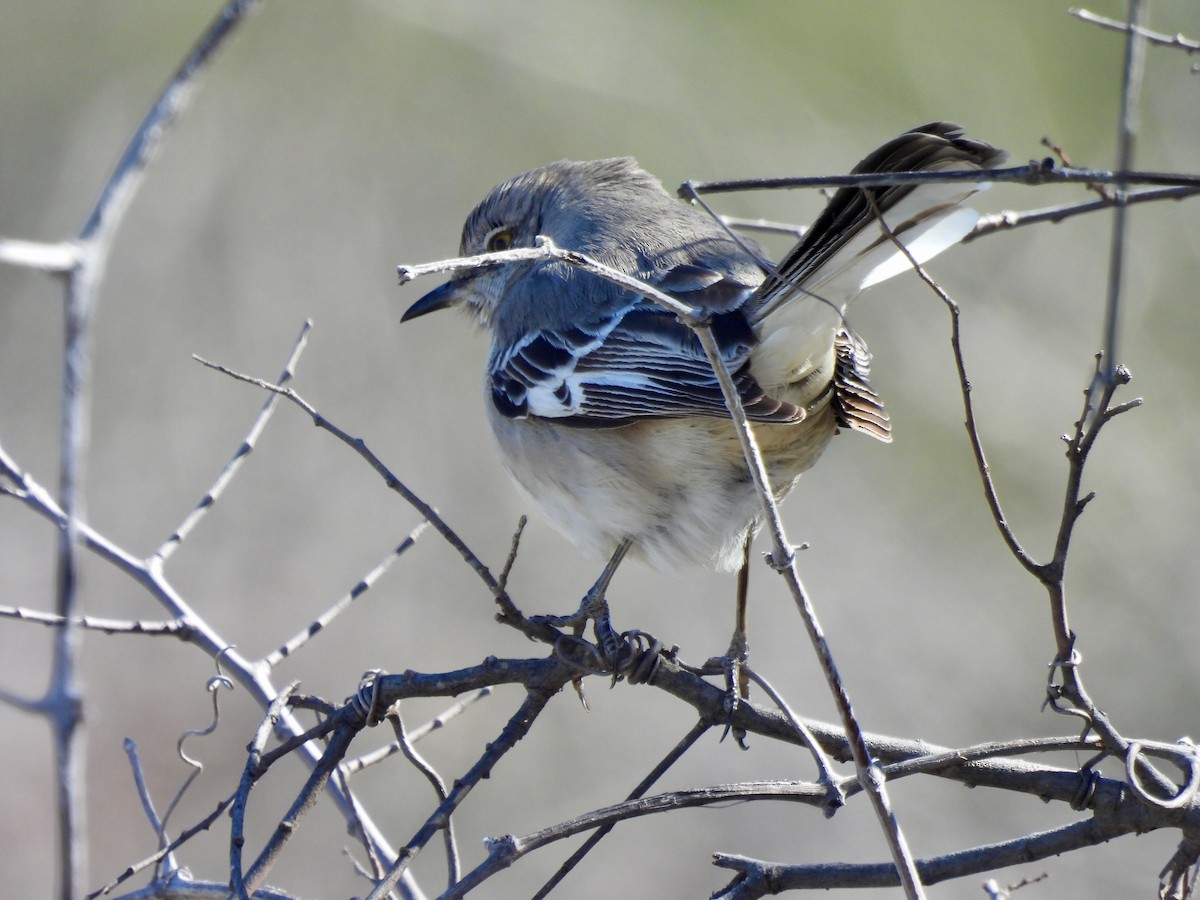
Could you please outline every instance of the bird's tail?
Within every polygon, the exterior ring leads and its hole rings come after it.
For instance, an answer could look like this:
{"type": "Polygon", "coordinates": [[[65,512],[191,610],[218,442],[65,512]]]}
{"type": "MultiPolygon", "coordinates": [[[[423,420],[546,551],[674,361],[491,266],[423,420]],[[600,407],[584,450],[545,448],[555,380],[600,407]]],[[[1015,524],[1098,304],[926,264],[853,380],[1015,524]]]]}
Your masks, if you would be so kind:
{"type": "MultiPolygon", "coordinates": [[[[794,362],[797,351],[814,340],[825,344],[829,330],[841,328],[846,305],[865,289],[912,267],[911,261],[895,244],[886,230],[890,230],[920,265],[961,240],[975,225],[979,214],[959,204],[989,185],[985,182],[936,182],[870,188],[844,187],[835,193],[820,216],[743,306],[762,342],[759,365],[771,369],[794,362]],[[766,357],[783,354],[775,367],[766,357]],[[876,219],[882,216],[886,231],[876,219]]],[[[853,169],[853,174],[917,171],[971,170],[994,166],[1005,158],[1005,152],[986,143],[966,138],[958,125],[938,121],[908,131],[874,151],[853,169]]]]}

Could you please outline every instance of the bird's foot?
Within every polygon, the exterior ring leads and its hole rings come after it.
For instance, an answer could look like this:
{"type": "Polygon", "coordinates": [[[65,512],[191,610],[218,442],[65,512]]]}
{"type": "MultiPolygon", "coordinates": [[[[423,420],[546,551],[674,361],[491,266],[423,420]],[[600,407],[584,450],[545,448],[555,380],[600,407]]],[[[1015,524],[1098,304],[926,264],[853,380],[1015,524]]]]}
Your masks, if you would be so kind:
{"type": "Polygon", "coordinates": [[[744,631],[738,628],[732,636],[730,646],[723,656],[714,658],[709,661],[709,666],[719,667],[724,676],[726,691],[725,697],[726,725],[722,740],[732,732],[736,741],[742,749],[749,749],[745,743],[746,731],[734,725],[734,719],[740,704],[749,700],[750,679],[747,669],[749,654],[748,640],[744,631]]]}
{"type": "Polygon", "coordinates": [[[611,623],[607,601],[602,592],[593,587],[584,598],[576,611],[568,615],[532,617],[533,621],[560,629],[569,629],[573,634],[564,634],[555,645],[559,657],[583,670],[593,674],[611,673],[614,685],[630,666],[638,648],[632,639],[617,632],[611,623]],[[584,641],[581,636],[590,621],[595,639],[594,644],[584,641]]]}

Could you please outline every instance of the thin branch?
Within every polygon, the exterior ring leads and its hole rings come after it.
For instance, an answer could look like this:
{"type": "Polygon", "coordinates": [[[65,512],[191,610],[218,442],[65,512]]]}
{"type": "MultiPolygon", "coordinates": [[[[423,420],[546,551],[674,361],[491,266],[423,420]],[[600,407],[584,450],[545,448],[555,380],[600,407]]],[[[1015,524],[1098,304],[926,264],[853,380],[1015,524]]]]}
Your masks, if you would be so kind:
{"type": "Polygon", "coordinates": [[[265,771],[262,765],[262,758],[265,746],[283,714],[290,696],[298,686],[298,682],[293,682],[280,692],[260,722],[251,742],[247,759],[231,811],[230,870],[230,888],[242,900],[249,900],[249,894],[253,890],[252,883],[244,874],[242,864],[242,851],[245,843],[244,832],[245,813],[251,789],[265,771]]]}
{"type": "Polygon", "coordinates": [[[524,615],[507,593],[507,583],[517,558],[523,533],[527,523],[527,517],[523,515],[519,518],[510,543],[510,550],[497,580],[493,595],[499,610],[496,615],[496,620],[517,629],[530,638],[553,644],[558,639],[558,633],[547,623],[533,620],[524,615]]]}
{"type": "MultiPolygon", "coordinates": [[[[468,707],[492,694],[494,688],[487,686],[471,692],[425,724],[409,732],[409,740],[415,744],[431,733],[444,727],[453,719],[464,712],[468,707]]],[[[363,770],[381,762],[402,751],[398,742],[393,742],[384,747],[342,764],[341,769],[344,776],[349,777],[363,770]]]]}
{"type": "MultiPolygon", "coordinates": [[[[93,630],[108,634],[163,636],[175,637],[187,641],[191,636],[190,627],[181,621],[145,621],[114,619],[84,615],[72,618],[71,625],[86,630],[93,630]]],[[[62,616],[18,607],[0,606],[0,618],[8,618],[55,627],[63,627],[67,621],[62,616]]]]}
{"type": "MultiPolygon", "coordinates": [[[[680,790],[631,800],[589,811],[576,817],[521,837],[510,835],[491,839],[488,844],[490,858],[486,866],[490,874],[508,867],[518,859],[538,849],[587,831],[602,827],[610,828],[623,821],[685,809],[709,807],[756,800],[777,800],[799,803],[819,808],[824,805],[827,791],[824,786],[809,782],[767,780],[680,790]]],[[[447,897],[462,897],[466,891],[454,891],[447,897]]]]}
{"type": "Polygon", "coordinates": [[[155,865],[192,838],[210,828],[232,803],[234,799],[232,795],[218,802],[215,809],[207,816],[185,831],[169,845],[160,849],[148,857],[130,866],[115,878],[97,890],[87,895],[87,900],[93,900],[109,893],[122,883],[150,867],[155,865]]]}
{"type": "Polygon", "coordinates": [[[23,267],[41,271],[49,274],[64,275],[75,269],[81,262],[78,246],[72,242],[49,243],[0,238],[0,263],[23,267]]]}
{"type": "Polygon", "coordinates": [[[116,227],[141,183],[149,164],[155,157],[179,120],[198,84],[198,79],[233,32],[258,4],[258,0],[229,0],[192,49],[136,130],[80,234],[80,239],[105,241],[116,227]]]}
{"type": "MultiPolygon", "coordinates": [[[[712,724],[700,719],[689,731],[627,796],[627,801],[639,799],[711,728],[712,724]]],[[[603,826],[595,831],[560,867],[534,896],[531,900],[543,900],[614,827],[616,823],[603,826]]]]}
{"type": "Polygon", "coordinates": [[[1170,35],[1148,29],[1139,25],[1106,17],[1081,8],[1071,8],[1067,12],[1083,21],[1098,25],[1103,28],[1128,34],[1133,32],[1152,45],[1181,49],[1190,54],[1200,53],[1200,42],[1186,37],[1181,33],[1170,35]]]}
{"type": "MultiPolygon", "coordinates": [[[[146,783],[137,748],[136,742],[127,737],[123,743],[123,747],[129,760],[137,792],[145,814],[151,825],[156,837],[159,841],[160,849],[167,847],[170,842],[166,834],[164,821],[158,814],[146,783]]],[[[163,856],[169,870],[178,869],[178,864],[170,853],[163,856]]]]}
{"type": "Polygon", "coordinates": [[[967,373],[961,337],[961,318],[959,305],[929,274],[887,224],[872,195],[868,192],[865,196],[872,209],[879,227],[891,242],[907,259],[912,269],[946,306],[951,316],[951,341],[965,413],[965,425],[978,471],[982,481],[986,501],[1002,537],[1015,559],[1027,570],[1039,578],[1043,576],[1043,568],[1022,546],[1004,514],[982,443],[974,410],[971,381],[967,373]]]}
{"type": "MultiPolygon", "coordinates": [[[[918,861],[917,865],[923,882],[930,885],[1007,866],[1025,864],[1087,846],[1093,846],[1131,832],[1131,828],[1090,819],[1048,831],[918,861]]],[[[737,872],[731,884],[713,896],[722,900],[749,900],[793,890],[882,887],[896,886],[898,882],[894,866],[887,863],[799,865],[770,863],[730,854],[714,854],[714,864],[737,872]]]]}
{"type": "Polygon", "coordinates": [[[817,766],[819,775],[817,783],[826,786],[828,790],[826,816],[832,816],[845,802],[845,794],[839,784],[839,779],[835,777],[832,764],[819,743],[800,717],[796,715],[779,692],[764,677],[748,666],[743,665],[742,670],[746,676],[760,687],[794,727],[803,744],[811,751],[817,766]]]}
{"type": "MultiPolygon", "coordinates": [[[[310,641],[370,588],[415,542],[428,525],[428,520],[422,520],[393,551],[370,571],[349,591],[305,628],[269,654],[262,661],[269,668],[274,668],[310,641]]],[[[280,395],[272,394],[272,400],[280,395]]]]}
{"type": "MultiPolygon", "coordinates": [[[[369,872],[358,864],[348,848],[343,848],[343,852],[351,859],[356,871],[372,884],[386,873],[386,866],[368,835],[367,821],[363,812],[362,805],[352,792],[343,767],[339,764],[331,777],[331,782],[337,785],[352,801],[354,815],[350,829],[350,833],[358,837],[367,855],[371,868],[369,872]]],[[[419,892],[411,891],[412,896],[424,898],[419,892]]]]}
{"type": "Polygon", "coordinates": [[[384,480],[388,488],[398,493],[424,517],[444,539],[454,547],[480,578],[491,593],[495,594],[497,583],[490,571],[433,507],[426,503],[395,476],[385,464],[373,453],[362,439],[356,439],[322,415],[293,389],[280,386],[264,380],[240,373],[194,354],[193,358],[203,365],[235,379],[284,396],[308,414],[316,426],[326,431],[356,451],[384,480]]]}
{"type": "MultiPolygon", "coordinates": [[[[825,803],[825,788],[815,783],[759,781],[673,791],[646,798],[633,798],[613,806],[597,809],[521,837],[510,835],[489,840],[489,857],[452,889],[442,896],[442,900],[457,900],[479,886],[482,882],[533,851],[600,826],[606,831],[621,821],[691,808],[701,808],[734,802],[765,801],[795,802],[820,807],[825,803]]],[[[929,771],[939,766],[983,759],[993,752],[1017,752],[1023,740],[940,752],[887,766],[889,778],[929,771]]],[[[1008,864],[1009,843],[1016,844],[1029,838],[1021,838],[1014,842],[969,850],[938,859],[962,864],[962,859],[981,867],[951,876],[935,862],[929,870],[943,879],[1008,864]]],[[[1144,829],[1146,818],[1119,814],[1114,809],[1101,817],[1104,833],[1114,836],[1144,829]]],[[[850,878],[860,878],[867,871],[871,879],[884,879],[881,884],[895,885],[899,883],[894,863],[865,867],[849,867],[850,878]]],[[[1074,738],[1056,738],[1039,742],[1044,750],[1079,749],[1080,743],[1074,738]]],[[[777,866],[772,868],[799,873],[803,879],[830,866],[777,866]]],[[[1056,830],[1058,853],[1075,848],[1056,830]]],[[[1066,831],[1086,847],[1096,838],[1081,839],[1072,831],[1066,831]]],[[[845,885],[831,879],[814,886],[836,887],[845,885]]],[[[921,872],[923,877],[929,862],[922,864],[921,872]]],[[[741,859],[718,854],[718,858],[741,859]]],[[[1136,808],[1136,804],[1128,803],[1125,808],[1136,808]]],[[[547,889],[535,896],[545,897],[547,889]]]]}
{"type": "MultiPolygon", "coordinates": [[[[973,229],[961,240],[964,244],[994,233],[1047,222],[1057,224],[1079,215],[1084,215],[1114,207],[1117,202],[1111,191],[1106,191],[1095,200],[1076,203],[1068,203],[1028,210],[1004,210],[994,213],[981,215],[973,229]]],[[[779,234],[798,239],[806,232],[805,227],[788,223],[721,215],[720,222],[739,231],[779,234]]],[[[1165,200],[1179,201],[1200,195],[1200,187],[1164,187],[1126,193],[1125,204],[1129,206],[1165,200]]]]}
{"type": "MultiPolygon", "coordinates": [[[[1082,203],[1066,204],[1025,211],[1008,210],[981,216],[972,231],[963,239],[963,243],[997,232],[1045,222],[1059,223],[1073,217],[1115,207],[1116,199],[1109,193],[1104,197],[1082,203]]],[[[1125,201],[1126,206],[1163,200],[1182,200],[1200,194],[1200,187],[1168,187],[1135,192],[1126,194],[1125,201]]]]}
{"type": "Polygon", "coordinates": [[[803,236],[807,229],[802,226],[758,218],[746,218],[728,215],[720,215],[719,219],[721,223],[737,231],[758,232],[783,235],[798,240],[803,236]]]}
{"type": "Polygon", "coordinates": [[[688,196],[693,192],[706,194],[764,190],[785,190],[807,188],[876,187],[933,183],[971,183],[994,182],[1023,184],[1028,186],[1080,183],[1200,187],[1200,175],[1162,172],[1092,169],[1073,167],[1056,167],[1052,159],[1048,158],[1021,166],[962,170],[932,170],[904,172],[869,173],[827,176],[810,176],[686,182],[679,190],[680,196],[688,196]]]}
{"type": "MultiPolygon", "coordinates": [[[[392,724],[397,743],[406,758],[429,781],[438,797],[439,803],[443,803],[447,800],[448,794],[444,781],[433,767],[414,748],[405,731],[400,713],[400,704],[396,704],[390,710],[387,717],[392,724]]],[[[448,871],[448,885],[452,886],[459,880],[460,862],[454,833],[453,814],[446,816],[443,831],[445,840],[448,871]]]]}
{"type": "Polygon", "coordinates": [[[382,900],[395,886],[414,858],[435,834],[446,827],[450,817],[471,791],[482,779],[488,777],[499,760],[527,734],[533,723],[557,690],[530,689],[523,704],[510,719],[498,738],[489,744],[480,758],[464,776],[456,782],[446,798],[400,851],[391,870],[386,877],[377,884],[365,900],[382,900]]]}
{"type": "Polygon", "coordinates": [[[261,852],[245,875],[245,887],[251,892],[262,883],[292,837],[296,834],[300,821],[316,804],[322,792],[344,756],[351,742],[363,725],[351,713],[339,717],[338,727],[333,730],[324,753],[313,768],[307,780],[291,806],[285,813],[261,852]]]}
{"type": "MultiPolygon", "coordinates": [[[[166,878],[155,880],[142,889],[122,894],[119,900],[226,900],[229,896],[229,887],[227,882],[204,881],[192,878],[184,871],[171,872],[166,878]]],[[[260,888],[254,892],[252,900],[301,900],[295,894],[275,888],[260,888]]]]}
{"type": "Polygon", "coordinates": [[[72,623],[77,619],[80,529],[84,518],[85,470],[90,432],[92,319],[104,263],[103,252],[90,245],[82,264],[73,271],[66,281],[63,366],[63,398],[60,416],[58,496],[64,516],[57,541],[55,607],[64,624],[55,634],[51,677],[43,707],[53,726],[59,874],[59,893],[63,900],[72,900],[82,893],[87,876],[87,843],[83,695],[76,667],[84,633],[72,623]]]}
{"type": "MultiPolygon", "coordinates": [[[[200,521],[215,504],[253,450],[277,405],[278,395],[270,395],[252,424],[246,438],[220,473],[214,483],[197,505],[172,534],[151,557],[162,564],[169,559],[200,521]]],[[[278,384],[284,385],[293,378],[300,356],[306,347],[308,336],[313,326],[311,320],[305,320],[279,378],[278,384]]]]}
{"type": "MultiPolygon", "coordinates": [[[[1142,0],[1129,0],[1127,19],[1128,26],[1123,73],[1120,112],[1118,126],[1117,157],[1118,175],[1114,193],[1115,205],[1109,261],[1108,284],[1104,329],[1104,365],[1099,375],[1105,384],[1112,384],[1116,376],[1120,319],[1120,301],[1122,288],[1127,227],[1127,193],[1130,182],[1123,176],[1133,164],[1134,146],[1138,122],[1137,107],[1144,70],[1146,41],[1138,34],[1144,9],[1142,0]]],[[[1093,383],[1093,394],[1099,389],[1099,383],[1093,383]]]]}
{"type": "MultiPolygon", "coordinates": [[[[1067,439],[1070,464],[1064,509],[1052,562],[1040,565],[1023,549],[1002,512],[975,423],[970,382],[966,374],[960,339],[958,306],[918,263],[886,224],[876,207],[876,216],[883,231],[906,256],[917,274],[946,304],[952,315],[952,342],[967,414],[967,427],[988,503],[998,527],[1013,556],[1046,587],[1050,595],[1053,625],[1058,654],[1048,687],[1049,704],[1055,712],[1080,715],[1102,735],[1109,750],[1124,756],[1135,755],[1136,747],[1120,736],[1103,711],[1092,702],[1083,686],[1074,651],[1074,636],[1068,625],[1065,593],[1063,585],[1067,553],[1074,526],[1090,497],[1080,498],[1083,466],[1103,424],[1120,413],[1138,407],[1140,399],[1115,408],[1110,405],[1117,385],[1129,383],[1130,375],[1123,367],[1116,367],[1112,382],[1100,382],[1100,357],[1097,358],[1097,378],[1092,384],[1102,386],[1099,410],[1092,408],[1093,391],[1086,392],[1084,411],[1077,422],[1075,438],[1067,439]],[[1061,697],[1069,697],[1076,709],[1058,707],[1056,702],[1061,697]],[[1063,673],[1063,684],[1059,686],[1052,681],[1055,670],[1063,673]]],[[[1147,772],[1163,796],[1173,796],[1172,783],[1149,765],[1142,763],[1141,771],[1147,772]]],[[[1191,785],[1189,790],[1181,790],[1179,796],[1194,793],[1196,785],[1191,785]]],[[[1130,758],[1128,765],[1133,768],[1137,761],[1130,758]]]]}

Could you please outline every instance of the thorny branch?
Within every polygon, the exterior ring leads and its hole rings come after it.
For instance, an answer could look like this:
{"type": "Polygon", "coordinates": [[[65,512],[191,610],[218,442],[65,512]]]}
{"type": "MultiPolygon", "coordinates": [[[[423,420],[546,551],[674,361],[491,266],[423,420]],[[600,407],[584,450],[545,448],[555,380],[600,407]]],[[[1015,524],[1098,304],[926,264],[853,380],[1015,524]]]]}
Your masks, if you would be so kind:
{"type": "MultiPolygon", "coordinates": [[[[951,779],[972,787],[989,787],[1019,791],[1092,811],[1093,819],[1056,831],[961,852],[923,863],[934,880],[982,871],[1014,859],[1022,847],[1036,858],[1124,834],[1162,827],[1185,827],[1200,814],[1194,796],[1177,807],[1147,805],[1131,794],[1123,783],[1102,777],[1043,766],[1007,757],[1049,751],[1097,749],[1100,742],[1072,737],[1020,740],[954,749],[866,734],[867,746],[889,780],[920,773],[951,779]]],[[[493,743],[407,845],[394,875],[436,835],[471,789],[528,730],[532,718],[548,699],[574,676],[574,670],[551,656],[540,659],[489,659],[479,665],[449,673],[409,673],[373,676],[353,701],[331,715],[337,736],[322,768],[328,769],[377,710],[413,697],[450,696],[485,687],[521,683],[530,693],[497,742],[493,743]]],[[[460,897],[529,852],[583,831],[609,827],[624,819],[734,800],[771,799],[823,806],[826,789],[817,783],[760,782],[678,791],[642,799],[645,790],[698,736],[727,717],[723,691],[670,659],[664,659],[651,684],[693,704],[700,716],[697,726],[624,803],[596,810],[522,838],[509,836],[491,841],[488,859],[449,890],[446,897],[460,897]]],[[[752,733],[796,743],[801,740],[783,713],[746,702],[734,712],[736,725],[752,733]]],[[[840,759],[849,758],[849,747],[842,728],[810,720],[807,725],[828,752],[840,759]]],[[[844,869],[856,884],[896,884],[893,863],[844,869]]],[[[1167,758],[1188,760],[1190,748],[1148,743],[1146,749],[1167,758]]],[[[830,884],[810,881],[816,869],[786,866],[789,883],[830,884]]],[[[845,786],[850,794],[862,789],[852,777],[845,786]]],[[[316,795],[310,785],[301,793],[307,797],[316,795]]]]}
{"type": "MultiPolygon", "coordinates": [[[[1101,384],[1100,409],[1092,409],[1093,389],[1087,390],[1084,410],[1076,424],[1074,437],[1067,437],[1069,466],[1065,503],[1052,561],[1040,565],[1021,545],[1004,516],[979,435],[971,395],[971,383],[966,371],[961,341],[960,310],[956,302],[937,284],[899,241],[876,209],[876,216],[881,229],[908,258],[916,273],[948,307],[952,321],[951,340],[966,412],[966,426],[987,500],[997,526],[1015,559],[1044,585],[1049,593],[1058,656],[1051,669],[1047,703],[1055,712],[1078,716],[1087,723],[1085,733],[1092,728],[1105,739],[1103,754],[1083,769],[1088,772],[1107,752],[1124,757],[1131,773],[1145,771],[1155,784],[1157,797],[1140,790],[1136,776],[1130,777],[1130,784],[1140,791],[1148,802],[1161,804],[1182,803],[1196,793],[1196,785],[1191,781],[1179,792],[1169,780],[1136,758],[1137,743],[1131,744],[1117,732],[1104,712],[1090,699],[1083,687],[1074,646],[1075,638],[1068,625],[1064,581],[1067,556],[1073,528],[1093,494],[1081,496],[1083,467],[1103,425],[1117,415],[1141,405],[1140,397],[1113,407],[1112,400],[1117,387],[1128,383],[1131,377],[1125,368],[1117,365],[1112,381],[1092,382],[1101,384]],[[1054,671],[1063,672],[1063,684],[1053,682],[1054,671]],[[1070,700],[1072,707],[1058,706],[1059,699],[1070,700]]],[[[1101,355],[1097,356],[1097,374],[1100,378],[1101,355]]]]}

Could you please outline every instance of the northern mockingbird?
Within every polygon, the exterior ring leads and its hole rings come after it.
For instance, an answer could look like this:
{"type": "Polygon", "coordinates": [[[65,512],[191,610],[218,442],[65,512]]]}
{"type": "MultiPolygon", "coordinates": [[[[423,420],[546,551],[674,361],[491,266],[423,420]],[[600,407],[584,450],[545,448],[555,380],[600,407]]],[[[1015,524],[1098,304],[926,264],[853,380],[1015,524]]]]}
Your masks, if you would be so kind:
{"type": "MultiPolygon", "coordinates": [[[[730,571],[740,565],[745,541],[762,523],[758,502],[716,378],[694,333],[650,300],[559,261],[509,263],[468,271],[422,297],[403,314],[403,322],[448,307],[463,307],[492,337],[485,375],[485,409],[504,467],[537,508],[589,556],[610,556],[612,570],[626,551],[661,569],[699,563],[730,571]]],[[[674,199],[631,158],[556,162],[503,181],[469,214],[461,234],[462,256],[532,246],[540,234],[711,313],[712,328],[754,428],[776,496],[782,499],[842,426],[890,442],[890,420],[868,381],[870,352],[845,321],[846,306],[863,290],[912,266],[877,221],[878,214],[919,263],[928,260],[968,234],[979,215],[958,205],[984,185],[964,182],[838,190],[798,244],[772,269],[753,242],[740,243],[703,211],[674,199]]],[[[902,134],[867,156],[854,173],[987,168],[1005,155],[988,144],[965,138],[957,125],[932,123],[902,134]]]]}

